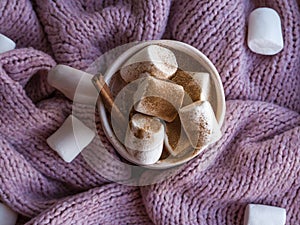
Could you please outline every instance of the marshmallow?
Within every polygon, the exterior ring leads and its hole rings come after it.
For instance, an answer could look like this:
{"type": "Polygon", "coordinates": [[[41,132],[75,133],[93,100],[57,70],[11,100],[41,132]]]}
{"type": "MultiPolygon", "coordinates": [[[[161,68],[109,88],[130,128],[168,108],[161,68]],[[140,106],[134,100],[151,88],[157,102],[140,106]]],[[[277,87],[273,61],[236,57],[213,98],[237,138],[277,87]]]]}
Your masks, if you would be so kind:
{"type": "Polygon", "coordinates": [[[80,70],[75,69],[71,67],[63,65],[57,65],[49,71],[47,79],[49,84],[57,89],[63,93],[67,97],[71,100],[79,103],[95,105],[98,97],[98,93],[92,82],[93,75],[80,70]]]}
{"type": "Polygon", "coordinates": [[[284,43],[283,42],[280,17],[276,11],[270,8],[257,8],[250,14],[248,28],[248,40],[247,42],[249,47],[253,52],[264,55],[273,55],[279,53],[283,48],[284,43]]]}
{"type": "Polygon", "coordinates": [[[173,156],[177,156],[184,152],[191,147],[191,145],[186,135],[184,130],[181,125],[181,121],[178,115],[173,122],[167,123],[165,125],[165,130],[166,128],[165,134],[165,138],[164,142],[165,146],[169,153],[173,155],[173,156]]]}
{"type": "Polygon", "coordinates": [[[150,77],[143,78],[143,80],[139,86],[134,96],[134,102],[136,103],[134,106],[135,110],[141,113],[147,114],[148,115],[155,116],[168,122],[172,122],[177,115],[177,111],[181,106],[183,101],[184,95],[184,91],[182,86],[166,81],[161,80],[154,78],[150,76],[150,77]]]}
{"type": "Polygon", "coordinates": [[[244,221],[244,225],[284,225],[286,222],[286,210],[283,208],[276,207],[256,204],[250,204],[246,207],[244,221]]]}
{"type": "Polygon", "coordinates": [[[0,224],[3,225],[15,225],[17,221],[18,214],[17,213],[13,211],[5,205],[1,203],[0,204],[0,224]]]}
{"type": "Polygon", "coordinates": [[[121,76],[126,82],[130,82],[139,78],[141,73],[148,72],[153,76],[162,79],[167,79],[173,75],[176,71],[178,66],[174,53],[170,50],[166,48],[156,45],[149,45],[141,50],[130,58],[125,63],[122,67],[120,71],[121,76]]]}
{"type": "Polygon", "coordinates": [[[48,145],[60,155],[63,160],[69,163],[91,142],[95,135],[95,133],[74,116],[70,115],[64,122],[60,128],[56,132],[50,136],[47,140],[48,145]]]}
{"type": "Polygon", "coordinates": [[[0,34],[0,54],[11,50],[15,49],[16,45],[16,43],[7,37],[2,34],[0,34]]]}
{"type": "Polygon", "coordinates": [[[201,101],[208,100],[210,89],[210,76],[208,73],[200,72],[187,72],[180,70],[178,70],[175,75],[170,79],[177,84],[182,86],[184,88],[185,92],[184,102],[183,105],[187,105],[192,103],[193,102],[201,100],[201,101]]]}
{"type": "Polygon", "coordinates": [[[209,102],[207,101],[198,101],[184,107],[179,110],[179,114],[182,125],[193,147],[197,149],[201,149],[204,146],[212,143],[218,140],[221,136],[221,132],[213,110],[209,102]]]}
{"type": "Polygon", "coordinates": [[[148,116],[140,114],[136,114],[131,118],[126,134],[125,141],[125,145],[127,150],[130,155],[136,159],[139,164],[146,165],[152,164],[158,161],[162,153],[163,148],[164,136],[164,126],[158,118],[148,116]]]}

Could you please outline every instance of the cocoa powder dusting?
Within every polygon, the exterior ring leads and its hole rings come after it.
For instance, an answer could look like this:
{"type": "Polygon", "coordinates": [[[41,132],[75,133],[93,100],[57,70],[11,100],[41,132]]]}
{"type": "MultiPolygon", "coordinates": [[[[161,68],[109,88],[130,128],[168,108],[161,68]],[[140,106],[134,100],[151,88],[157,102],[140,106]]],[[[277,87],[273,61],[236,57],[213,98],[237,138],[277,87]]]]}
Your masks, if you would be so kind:
{"type": "Polygon", "coordinates": [[[144,139],[146,135],[146,131],[144,129],[136,127],[132,122],[131,120],[129,123],[129,125],[130,129],[133,133],[136,138],[140,139],[144,139]]]}
{"type": "Polygon", "coordinates": [[[136,138],[141,139],[145,139],[150,138],[152,133],[154,133],[158,132],[162,125],[160,121],[156,118],[145,115],[139,114],[134,114],[129,124],[130,130],[131,130],[136,138]]]}
{"type": "Polygon", "coordinates": [[[148,96],[150,97],[145,97],[142,99],[140,103],[142,107],[147,108],[147,110],[152,116],[156,116],[160,118],[168,121],[172,121],[176,116],[177,115],[177,111],[176,109],[171,103],[164,99],[159,97],[153,96],[148,96]]]}
{"type": "Polygon", "coordinates": [[[198,136],[197,147],[199,148],[205,145],[208,141],[209,140],[207,140],[212,131],[208,127],[208,122],[204,119],[206,118],[201,117],[200,118],[197,124],[198,126],[198,136]]]}
{"type": "Polygon", "coordinates": [[[199,85],[190,74],[182,70],[178,69],[174,76],[170,79],[177,84],[182,86],[187,94],[189,95],[193,102],[200,100],[201,88],[199,85]]]}
{"type": "Polygon", "coordinates": [[[166,132],[168,139],[169,145],[170,145],[172,149],[176,149],[177,146],[180,138],[181,136],[181,122],[179,116],[177,115],[174,121],[169,123],[166,123],[166,132]]]}

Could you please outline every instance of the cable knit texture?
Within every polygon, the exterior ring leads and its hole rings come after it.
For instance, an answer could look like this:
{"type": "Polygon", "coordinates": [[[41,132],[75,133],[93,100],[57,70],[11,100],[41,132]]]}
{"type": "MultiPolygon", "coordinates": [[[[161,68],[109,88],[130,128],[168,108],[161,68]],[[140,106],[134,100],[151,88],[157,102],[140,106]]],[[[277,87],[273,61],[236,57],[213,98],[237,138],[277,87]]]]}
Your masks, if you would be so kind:
{"type": "MultiPolygon", "coordinates": [[[[102,0],[0,0],[0,32],[17,42],[17,49],[0,55],[0,200],[19,214],[18,224],[198,224],[225,225],[242,224],[245,206],[249,203],[259,203],[287,208],[287,225],[300,224],[300,23],[299,0],[218,0],[212,1],[200,0],[144,0],[102,0]],[[131,187],[111,182],[89,166],[84,157],[97,157],[92,154],[80,155],[71,163],[65,163],[46,143],[46,138],[58,128],[72,111],[72,103],[46,83],[47,71],[57,63],[69,65],[79,69],[86,69],[96,58],[116,46],[137,40],[162,39],[173,39],[188,43],[202,51],[215,65],[220,74],[225,90],[227,109],[225,123],[222,128],[223,136],[220,141],[180,168],[180,173],[153,185],[142,187],[131,187]],[[263,6],[272,7],[281,17],[285,48],[276,56],[263,56],[251,52],[246,45],[247,19],[252,9],[263,6]]],[[[128,179],[131,175],[130,168],[104,160],[101,164],[110,177],[128,179]]],[[[106,149],[95,140],[88,148],[114,150],[106,139],[99,123],[97,127],[106,149]]],[[[82,113],[82,107],[78,104],[74,113],[82,113]]],[[[152,176],[150,171],[142,176],[147,179],[152,176]]]]}

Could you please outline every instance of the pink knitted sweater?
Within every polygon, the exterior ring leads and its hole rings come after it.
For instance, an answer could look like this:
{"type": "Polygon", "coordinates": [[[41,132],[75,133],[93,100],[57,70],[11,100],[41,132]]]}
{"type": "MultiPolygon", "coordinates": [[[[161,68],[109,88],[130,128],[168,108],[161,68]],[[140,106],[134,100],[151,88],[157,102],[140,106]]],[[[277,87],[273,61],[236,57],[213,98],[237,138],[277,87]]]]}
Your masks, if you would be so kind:
{"type": "MultiPolygon", "coordinates": [[[[245,206],[249,203],[259,203],[287,208],[287,225],[300,224],[300,23],[299,0],[190,0],[147,0],[143,1],[133,0],[0,0],[0,32],[17,42],[17,49],[0,55],[0,200],[19,213],[18,224],[193,224],[229,225],[242,224],[245,206]],[[65,163],[46,143],[46,138],[54,132],[71,112],[72,103],[46,83],[46,72],[58,62],[85,70],[97,57],[116,46],[137,40],[161,39],[160,38],[179,40],[192,45],[208,56],[219,71],[225,90],[227,109],[222,139],[204,153],[184,165],[177,174],[156,184],[142,187],[124,185],[111,182],[92,169],[80,155],[70,164],[65,163]],[[264,56],[255,54],[246,47],[247,19],[252,9],[262,6],[271,7],[277,11],[281,18],[285,46],[283,51],[274,56],[264,56]]],[[[123,176],[131,176],[125,170],[123,176]]]]}

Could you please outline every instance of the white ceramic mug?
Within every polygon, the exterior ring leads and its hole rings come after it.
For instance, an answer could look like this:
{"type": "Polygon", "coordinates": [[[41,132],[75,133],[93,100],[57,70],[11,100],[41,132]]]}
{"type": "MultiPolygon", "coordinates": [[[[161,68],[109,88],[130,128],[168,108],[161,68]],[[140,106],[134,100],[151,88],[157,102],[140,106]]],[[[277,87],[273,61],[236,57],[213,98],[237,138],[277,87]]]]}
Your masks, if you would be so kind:
{"type": "MultiPolygon", "coordinates": [[[[155,40],[153,41],[148,41],[142,42],[130,48],[117,58],[110,66],[106,71],[104,78],[107,84],[110,85],[113,76],[122,66],[128,59],[140,50],[144,48],[149,45],[155,44],[159,45],[164,46],[170,49],[178,52],[182,52],[193,58],[195,62],[206,70],[210,75],[212,84],[214,88],[213,98],[211,103],[215,113],[216,118],[221,128],[224,121],[226,107],[225,103],[225,99],[223,86],[218,72],[215,67],[209,59],[202,53],[197,49],[185,43],[180,42],[171,40],[155,40]]],[[[111,143],[122,157],[129,161],[133,163],[138,164],[134,158],[127,152],[125,146],[119,141],[114,132],[109,122],[109,118],[104,106],[101,101],[99,105],[99,110],[102,126],[107,137],[111,143]]],[[[177,166],[188,161],[198,155],[206,146],[203,149],[191,152],[181,157],[173,157],[158,161],[155,164],[144,166],[151,169],[164,169],[172,167],[177,166]]],[[[190,61],[185,58],[179,60],[179,68],[182,68],[180,64],[185,64],[182,66],[189,66],[190,61]]]]}

